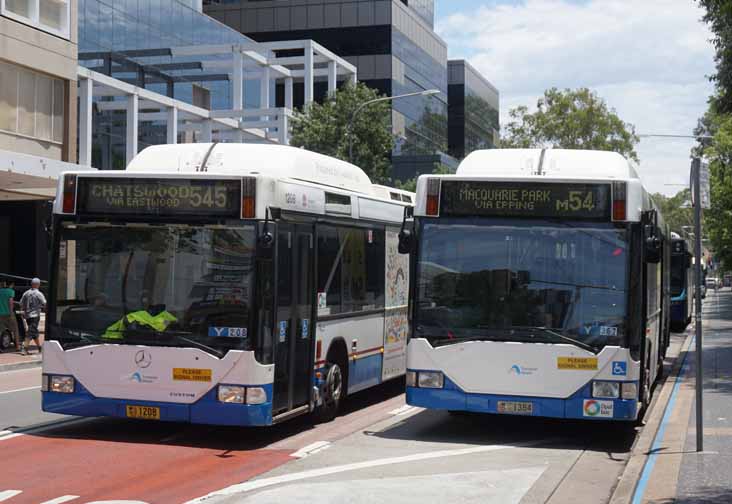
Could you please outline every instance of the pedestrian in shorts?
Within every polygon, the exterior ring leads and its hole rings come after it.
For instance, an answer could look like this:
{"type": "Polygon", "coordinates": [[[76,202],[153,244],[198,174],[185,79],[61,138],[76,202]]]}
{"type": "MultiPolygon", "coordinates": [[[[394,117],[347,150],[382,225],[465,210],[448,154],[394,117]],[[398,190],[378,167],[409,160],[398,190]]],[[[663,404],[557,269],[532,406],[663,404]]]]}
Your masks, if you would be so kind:
{"type": "Polygon", "coordinates": [[[26,323],[26,339],[23,345],[22,353],[26,355],[29,353],[27,349],[29,340],[33,339],[40,353],[42,350],[39,341],[39,327],[40,317],[46,306],[46,299],[39,289],[41,281],[37,278],[33,278],[31,282],[31,289],[27,290],[23,295],[20,302],[22,313],[26,323]]]}

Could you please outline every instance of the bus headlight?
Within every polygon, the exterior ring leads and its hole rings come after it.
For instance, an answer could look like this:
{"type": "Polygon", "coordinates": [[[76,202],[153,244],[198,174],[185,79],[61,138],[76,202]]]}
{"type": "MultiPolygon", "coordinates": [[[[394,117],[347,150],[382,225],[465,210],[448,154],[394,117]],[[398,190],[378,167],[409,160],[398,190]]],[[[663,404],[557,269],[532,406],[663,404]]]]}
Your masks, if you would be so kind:
{"type": "Polygon", "coordinates": [[[628,382],[622,384],[622,399],[638,399],[638,384],[634,382],[628,382]]]}
{"type": "Polygon", "coordinates": [[[416,387],[417,385],[417,376],[416,378],[417,373],[414,371],[407,371],[406,374],[406,386],[409,387],[416,387]]]}
{"type": "Polygon", "coordinates": [[[49,389],[51,392],[64,393],[74,393],[74,379],[72,376],[50,375],[49,380],[49,389]]]}
{"type": "Polygon", "coordinates": [[[594,381],[592,387],[592,396],[596,398],[618,398],[620,393],[620,383],[611,381],[594,381]]]}
{"type": "Polygon", "coordinates": [[[219,385],[218,390],[218,399],[220,402],[227,403],[243,404],[245,396],[245,387],[236,385],[219,385]]]}
{"type": "Polygon", "coordinates": [[[420,371],[418,374],[418,386],[421,388],[442,388],[444,383],[444,378],[442,372],[428,371],[420,371]]]}
{"type": "Polygon", "coordinates": [[[266,402],[267,398],[266,391],[261,387],[249,387],[247,390],[246,399],[246,403],[252,405],[262,404],[266,402]]]}

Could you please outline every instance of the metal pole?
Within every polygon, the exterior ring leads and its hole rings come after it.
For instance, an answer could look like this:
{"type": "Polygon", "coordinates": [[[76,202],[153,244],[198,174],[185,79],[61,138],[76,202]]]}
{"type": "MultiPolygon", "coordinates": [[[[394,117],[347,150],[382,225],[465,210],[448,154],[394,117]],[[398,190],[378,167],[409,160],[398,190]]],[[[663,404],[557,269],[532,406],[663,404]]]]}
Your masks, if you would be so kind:
{"type": "Polygon", "coordinates": [[[351,116],[347,125],[346,131],[349,143],[349,162],[353,163],[353,157],[352,150],[353,146],[352,135],[352,128],[354,120],[359,112],[366,106],[375,103],[394,100],[418,95],[427,96],[438,94],[440,90],[432,89],[408,93],[400,95],[382,97],[366,101],[360,104],[354,111],[351,116]]]}
{"type": "Polygon", "coordinates": [[[702,260],[701,207],[700,178],[701,162],[700,158],[693,158],[692,163],[692,184],[694,207],[695,248],[696,304],[695,317],[696,361],[696,452],[703,452],[703,381],[702,358],[702,311],[701,292],[702,270],[702,260]]]}

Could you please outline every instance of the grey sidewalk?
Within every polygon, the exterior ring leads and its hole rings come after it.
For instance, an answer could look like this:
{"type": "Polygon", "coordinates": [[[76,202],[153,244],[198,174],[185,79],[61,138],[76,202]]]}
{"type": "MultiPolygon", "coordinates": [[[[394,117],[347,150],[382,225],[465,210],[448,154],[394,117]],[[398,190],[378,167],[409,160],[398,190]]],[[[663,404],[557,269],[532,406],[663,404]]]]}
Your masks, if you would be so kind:
{"type": "MultiPolygon", "coordinates": [[[[676,503],[732,503],[732,293],[728,288],[717,292],[710,291],[704,301],[703,377],[704,453],[696,453],[696,436],[695,403],[691,408],[685,445],[679,472],[676,503]]],[[[687,379],[694,380],[696,352],[691,351],[688,356],[687,379]]]]}

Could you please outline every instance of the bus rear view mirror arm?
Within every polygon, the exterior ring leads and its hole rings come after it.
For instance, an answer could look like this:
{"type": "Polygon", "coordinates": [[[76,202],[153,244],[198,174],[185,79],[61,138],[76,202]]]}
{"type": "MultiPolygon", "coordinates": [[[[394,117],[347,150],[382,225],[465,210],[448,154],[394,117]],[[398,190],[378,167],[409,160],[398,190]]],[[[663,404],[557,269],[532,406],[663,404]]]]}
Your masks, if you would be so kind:
{"type": "Polygon", "coordinates": [[[401,254],[410,254],[413,250],[415,245],[414,234],[413,208],[408,206],[404,208],[404,216],[401,228],[398,237],[398,252],[401,254]],[[412,229],[407,229],[407,222],[411,218],[411,223],[412,229]]]}

